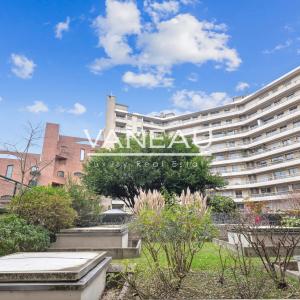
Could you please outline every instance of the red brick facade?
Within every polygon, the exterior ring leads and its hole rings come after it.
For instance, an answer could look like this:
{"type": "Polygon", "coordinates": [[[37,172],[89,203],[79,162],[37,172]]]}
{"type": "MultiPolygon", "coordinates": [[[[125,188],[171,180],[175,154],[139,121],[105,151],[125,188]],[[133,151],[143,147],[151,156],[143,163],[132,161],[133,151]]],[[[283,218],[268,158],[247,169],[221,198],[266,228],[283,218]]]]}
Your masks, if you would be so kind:
{"type": "MultiPolygon", "coordinates": [[[[94,150],[85,138],[80,138],[60,135],[60,128],[58,124],[47,123],[46,126],[43,144],[42,153],[40,154],[28,154],[27,170],[37,165],[40,166],[40,173],[37,177],[37,184],[40,185],[54,185],[52,186],[63,185],[66,183],[68,177],[79,178],[83,171],[83,165],[88,157],[88,153],[92,153],[94,150]]],[[[20,163],[17,157],[11,158],[0,156],[0,175],[6,176],[8,166],[13,166],[13,170],[11,178],[17,181],[20,181],[20,163]]],[[[0,197],[7,195],[11,195],[13,191],[13,184],[0,179],[0,197]]],[[[23,183],[28,184],[32,177],[29,171],[23,183]]],[[[9,153],[4,151],[0,151],[0,155],[14,155],[14,153],[9,153]]]]}

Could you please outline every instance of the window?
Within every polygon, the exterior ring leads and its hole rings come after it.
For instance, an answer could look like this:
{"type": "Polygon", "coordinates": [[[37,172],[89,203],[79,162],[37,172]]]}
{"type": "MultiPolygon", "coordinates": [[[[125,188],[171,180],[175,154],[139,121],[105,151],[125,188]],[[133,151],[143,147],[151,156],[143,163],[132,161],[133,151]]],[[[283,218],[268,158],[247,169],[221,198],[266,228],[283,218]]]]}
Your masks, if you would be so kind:
{"type": "Polygon", "coordinates": [[[288,176],[288,172],[285,170],[278,170],[280,171],[275,171],[274,174],[275,179],[286,178],[288,176]]]}
{"type": "Polygon", "coordinates": [[[80,161],[84,161],[85,157],[85,149],[81,149],[80,152],[80,161]]]}
{"type": "Polygon", "coordinates": [[[295,176],[299,174],[299,169],[297,168],[293,168],[289,169],[289,171],[290,175],[295,176]]]}
{"type": "Polygon", "coordinates": [[[278,157],[274,157],[270,160],[274,163],[280,162],[284,161],[284,156],[276,156],[278,157]]]}
{"type": "Polygon", "coordinates": [[[280,185],[278,186],[277,187],[277,192],[285,192],[289,191],[289,186],[287,185],[280,185]]]}
{"type": "Polygon", "coordinates": [[[263,194],[267,194],[271,193],[271,188],[267,187],[265,188],[261,188],[261,193],[263,194]]]}
{"type": "Polygon", "coordinates": [[[220,112],[218,111],[212,111],[210,114],[212,115],[217,114],[220,112]]]}
{"type": "Polygon", "coordinates": [[[300,121],[299,120],[294,122],[293,123],[294,128],[295,127],[299,127],[300,125],[300,121]]]}
{"type": "Polygon", "coordinates": [[[287,125],[282,126],[280,128],[280,132],[282,132],[286,130],[287,130],[287,125]]]}
{"type": "Polygon", "coordinates": [[[284,114],[284,112],[281,112],[277,114],[277,118],[281,118],[284,114]]]}
{"type": "Polygon", "coordinates": [[[62,177],[63,178],[65,174],[64,175],[64,171],[58,171],[57,174],[58,177],[62,177]]]}
{"type": "Polygon", "coordinates": [[[273,129],[273,130],[266,132],[266,136],[268,137],[273,135],[276,134],[277,130],[278,129],[273,129]]]}
{"type": "Polygon", "coordinates": [[[79,172],[74,172],[74,176],[78,177],[82,177],[83,175],[83,173],[79,172]]]}
{"type": "Polygon", "coordinates": [[[6,177],[11,178],[12,178],[13,171],[14,167],[13,165],[8,165],[6,171],[6,177]]]}
{"type": "Polygon", "coordinates": [[[296,183],[294,184],[293,185],[293,190],[300,190],[300,183],[296,183]]]}
{"type": "Polygon", "coordinates": [[[267,161],[260,161],[256,163],[258,164],[256,165],[261,166],[266,166],[267,165],[267,161]]]}
{"type": "Polygon", "coordinates": [[[285,140],[283,140],[282,143],[285,147],[286,146],[292,144],[292,141],[289,139],[285,140]]]}
{"type": "Polygon", "coordinates": [[[242,191],[235,191],[236,198],[242,198],[242,191]]]}

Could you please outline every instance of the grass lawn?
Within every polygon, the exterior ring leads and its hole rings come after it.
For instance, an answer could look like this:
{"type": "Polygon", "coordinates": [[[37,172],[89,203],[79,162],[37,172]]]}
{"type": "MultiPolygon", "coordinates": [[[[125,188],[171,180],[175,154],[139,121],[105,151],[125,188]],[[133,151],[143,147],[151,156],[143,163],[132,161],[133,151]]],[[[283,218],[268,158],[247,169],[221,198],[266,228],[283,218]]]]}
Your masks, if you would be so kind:
{"type": "MultiPolygon", "coordinates": [[[[202,249],[196,255],[193,262],[192,267],[193,270],[212,270],[212,269],[216,270],[218,269],[220,264],[219,255],[218,250],[219,252],[219,246],[212,243],[205,243],[202,249]]],[[[132,263],[139,264],[147,264],[148,262],[142,250],[142,255],[138,258],[129,259],[125,260],[113,260],[113,263],[122,264],[132,263]]],[[[228,261],[230,262],[230,259],[226,252],[227,251],[222,251],[222,255],[226,256],[228,261]]],[[[164,259],[162,256],[161,258],[162,262],[164,259]]]]}
{"type": "MultiPolygon", "coordinates": [[[[230,299],[243,298],[241,294],[248,288],[246,283],[244,287],[244,277],[240,277],[240,287],[235,283],[234,278],[230,269],[233,265],[233,261],[226,250],[221,251],[223,257],[227,257],[227,271],[225,271],[225,283],[220,285],[219,280],[220,269],[219,250],[219,246],[212,243],[206,243],[195,257],[192,266],[192,271],[185,279],[181,288],[176,295],[171,295],[169,299],[220,299],[225,298],[230,299]]],[[[285,298],[300,299],[300,287],[297,281],[289,279],[289,288],[285,290],[279,290],[275,288],[273,282],[263,270],[259,269],[261,271],[255,273],[249,280],[250,284],[249,292],[254,294],[258,291],[258,298],[264,298],[283,299],[285,298]]],[[[113,263],[120,264],[135,264],[147,267],[148,263],[144,253],[141,257],[127,260],[113,260],[113,263]]],[[[146,272],[140,280],[141,287],[153,284],[146,272]]],[[[129,291],[126,298],[127,300],[136,299],[133,292],[129,291]]],[[[253,258],[255,267],[261,267],[261,261],[257,258],[253,258]]],[[[165,257],[161,257],[162,263],[165,257]]],[[[245,298],[250,298],[249,294],[245,298]]],[[[164,295],[164,299],[167,299],[164,295]]]]}

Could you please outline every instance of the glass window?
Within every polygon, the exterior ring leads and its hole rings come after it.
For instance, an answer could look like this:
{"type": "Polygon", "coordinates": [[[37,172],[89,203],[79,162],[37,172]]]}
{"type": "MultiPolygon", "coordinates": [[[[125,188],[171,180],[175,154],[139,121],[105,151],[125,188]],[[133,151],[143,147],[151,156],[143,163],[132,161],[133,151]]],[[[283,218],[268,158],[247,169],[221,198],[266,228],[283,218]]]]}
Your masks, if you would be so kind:
{"type": "Polygon", "coordinates": [[[82,177],[83,175],[84,174],[80,172],[76,172],[75,171],[74,176],[78,177],[82,177]]]}
{"type": "Polygon", "coordinates": [[[288,172],[285,170],[278,170],[280,171],[276,171],[274,172],[274,176],[276,179],[280,178],[284,178],[288,176],[288,172]]]}
{"type": "Polygon", "coordinates": [[[11,178],[12,178],[13,171],[14,167],[13,165],[8,165],[6,171],[6,177],[11,178]]]}
{"type": "Polygon", "coordinates": [[[64,171],[58,171],[57,174],[58,177],[64,177],[64,171]]]}
{"type": "Polygon", "coordinates": [[[261,188],[261,192],[262,194],[266,194],[271,193],[271,188],[267,187],[263,188],[261,188]]]}
{"type": "Polygon", "coordinates": [[[242,198],[242,191],[235,191],[236,198],[242,198]]]}
{"type": "Polygon", "coordinates": [[[80,152],[80,161],[84,161],[85,157],[85,149],[81,149],[80,152]]]}
{"type": "Polygon", "coordinates": [[[288,185],[281,185],[277,186],[277,192],[287,192],[289,189],[288,185]]]}
{"type": "Polygon", "coordinates": [[[290,176],[291,175],[295,175],[294,176],[299,174],[299,169],[297,168],[293,168],[289,169],[290,176]]]}

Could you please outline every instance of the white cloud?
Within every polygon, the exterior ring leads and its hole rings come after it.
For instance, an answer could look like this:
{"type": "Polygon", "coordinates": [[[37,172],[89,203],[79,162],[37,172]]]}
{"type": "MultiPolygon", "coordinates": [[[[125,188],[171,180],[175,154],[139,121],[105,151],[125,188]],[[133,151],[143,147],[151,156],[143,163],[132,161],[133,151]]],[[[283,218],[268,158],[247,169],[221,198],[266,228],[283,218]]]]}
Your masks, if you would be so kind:
{"type": "Polygon", "coordinates": [[[3,97],[1,95],[0,97],[0,102],[4,101],[3,100],[3,97]]]}
{"type": "Polygon", "coordinates": [[[35,101],[33,105],[30,105],[26,107],[26,110],[32,113],[35,113],[48,112],[49,110],[47,106],[44,102],[40,101],[35,101]]]}
{"type": "Polygon", "coordinates": [[[244,91],[244,90],[249,88],[251,86],[246,82],[239,82],[236,86],[236,91],[244,91]]]}
{"type": "Polygon", "coordinates": [[[84,114],[87,110],[85,106],[77,102],[78,103],[75,103],[73,108],[67,111],[68,113],[76,115],[80,115],[84,114]]]}
{"type": "Polygon", "coordinates": [[[172,95],[171,100],[174,106],[179,109],[190,110],[194,111],[197,110],[202,110],[211,108],[226,104],[232,102],[232,100],[227,93],[223,92],[215,92],[208,94],[202,91],[185,90],[181,90],[172,95]]]}
{"type": "Polygon", "coordinates": [[[63,33],[64,32],[68,32],[69,30],[70,21],[70,17],[67,17],[66,21],[64,22],[59,22],[55,27],[55,37],[58,39],[62,39],[63,33]]]}
{"type": "Polygon", "coordinates": [[[233,70],[237,68],[241,62],[236,50],[227,47],[229,36],[223,32],[219,32],[216,24],[198,20],[193,16],[189,14],[181,14],[167,21],[160,22],[156,32],[144,33],[139,40],[139,44],[143,51],[139,58],[142,65],[154,65],[167,66],[171,67],[172,65],[186,63],[201,64],[209,61],[213,61],[219,63],[225,63],[227,70],[233,70]]]}
{"type": "Polygon", "coordinates": [[[134,87],[144,87],[148,88],[161,87],[171,87],[173,84],[173,78],[169,78],[164,76],[164,74],[156,73],[157,74],[147,73],[139,73],[139,74],[132,72],[129,71],[124,74],[122,78],[123,82],[128,84],[134,87]]]}
{"type": "Polygon", "coordinates": [[[196,82],[198,81],[198,74],[196,73],[190,73],[188,77],[187,78],[189,81],[196,82]]]}
{"type": "Polygon", "coordinates": [[[283,28],[284,30],[290,33],[294,32],[296,30],[290,25],[286,24],[283,28]]]}
{"type": "Polygon", "coordinates": [[[264,50],[263,53],[266,54],[271,54],[278,51],[282,50],[291,46],[293,42],[291,41],[293,40],[288,40],[283,43],[277,45],[273,48],[269,50],[264,50]]]}
{"type": "Polygon", "coordinates": [[[108,57],[97,59],[90,65],[91,72],[98,73],[112,66],[122,64],[131,64],[133,61],[130,55],[132,54],[132,50],[127,41],[127,36],[131,35],[135,35],[139,33],[141,28],[140,19],[140,13],[135,3],[131,1],[122,2],[113,0],[106,0],[106,17],[99,16],[93,21],[93,26],[98,35],[99,41],[98,43],[99,47],[103,47],[108,57]]]}
{"type": "Polygon", "coordinates": [[[106,0],[106,17],[99,16],[93,21],[93,26],[98,36],[99,41],[98,45],[104,49],[106,56],[95,59],[90,66],[90,70],[94,73],[99,73],[108,68],[119,65],[128,65],[136,67],[144,73],[150,73],[154,76],[156,72],[167,73],[171,72],[173,66],[179,64],[190,63],[199,65],[209,61],[213,62],[220,66],[224,64],[229,72],[239,67],[241,60],[236,50],[228,46],[229,36],[225,31],[228,27],[224,24],[218,24],[198,19],[190,14],[180,14],[168,18],[168,14],[174,14],[178,13],[178,3],[183,1],[170,0],[161,2],[155,1],[145,1],[148,10],[157,14],[156,21],[145,25],[142,29],[140,12],[135,2],[130,0],[123,2],[115,0],[106,0]],[[130,37],[130,45],[127,39],[130,37]],[[162,16],[167,19],[161,20],[162,16]]]}
{"type": "Polygon", "coordinates": [[[151,0],[145,0],[144,3],[144,9],[149,15],[155,23],[159,22],[160,20],[178,12],[180,3],[178,1],[172,0],[159,2],[151,0]]]}
{"type": "Polygon", "coordinates": [[[11,60],[12,66],[11,71],[18,77],[24,79],[28,79],[32,77],[36,64],[31,60],[26,57],[27,56],[12,53],[11,56],[11,60]]]}

